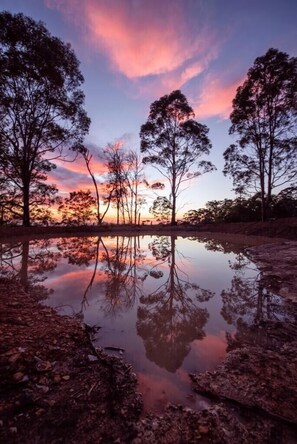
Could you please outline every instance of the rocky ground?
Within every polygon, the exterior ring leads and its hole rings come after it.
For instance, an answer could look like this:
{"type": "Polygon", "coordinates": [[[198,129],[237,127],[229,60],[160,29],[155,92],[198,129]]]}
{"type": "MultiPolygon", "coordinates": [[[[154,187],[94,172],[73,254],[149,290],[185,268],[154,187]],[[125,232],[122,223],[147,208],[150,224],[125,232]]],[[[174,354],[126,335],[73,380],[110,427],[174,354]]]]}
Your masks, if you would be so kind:
{"type": "Polygon", "coordinates": [[[0,410],[1,423],[0,430],[0,443],[57,443],[114,442],[118,439],[124,442],[130,442],[133,437],[133,424],[138,418],[141,411],[141,398],[136,393],[136,378],[129,366],[114,358],[108,357],[93,347],[90,338],[90,332],[74,319],[60,316],[52,309],[38,304],[35,296],[27,294],[16,284],[2,279],[0,283],[1,307],[0,389],[1,393],[0,410]]]}
{"type": "Polygon", "coordinates": [[[141,397],[137,392],[137,381],[130,366],[94,348],[91,339],[92,331],[75,319],[60,316],[53,310],[38,303],[38,293],[28,294],[15,282],[3,278],[0,282],[0,332],[2,340],[0,346],[0,442],[7,443],[126,443],[260,443],[297,443],[297,387],[296,383],[297,367],[297,310],[296,305],[297,241],[280,241],[273,244],[253,247],[248,250],[248,255],[260,266],[262,284],[288,298],[289,310],[292,315],[289,322],[279,319],[264,322],[258,326],[271,340],[247,342],[234,340],[225,360],[216,371],[192,376],[193,390],[211,397],[213,402],[210,409],[199,412],[180,406],[169,406],[162,416],[151,415],[141,416],[142,407],[141,397]]]}

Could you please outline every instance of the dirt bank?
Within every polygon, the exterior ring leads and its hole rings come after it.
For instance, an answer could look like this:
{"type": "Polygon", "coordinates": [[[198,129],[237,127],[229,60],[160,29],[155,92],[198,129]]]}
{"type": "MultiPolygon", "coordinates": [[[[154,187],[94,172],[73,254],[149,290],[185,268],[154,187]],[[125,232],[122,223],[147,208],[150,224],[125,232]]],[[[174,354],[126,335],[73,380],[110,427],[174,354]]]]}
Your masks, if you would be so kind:
{"type": "Polygon", "coordinates": [[[40,226],[25,227],[19,226],[4,226],[0,227],[0,238],[17,237],[23,236],[32,237],[54,237],[92,234],[97,235],[109,235],[124,234],[128,235],[143,234],[168,234],[187,235],[201,233],[201,232],[238,234],[258,236],[277,237],[287,239],[297,240],[297,218],[286,218],[265,222],[231,223],[223,224],[219,223],[192,225],[181,224],[176,226],[162,225],[143,225],[139,226],[123,225],[115,225],[111,224],[98,226],[82,226],[76,227],[50,226],[46,227],[40,226]]]}
{"type": "Polygon", "coordinates": [[[284,297],[286,309],[282,318],[272,317],[266,320],[258,320],[254,325],[250,325],[245,333],[246,343],[238,331],[231,345],[224,361],[215,371],[201,374],[191,375],[194,390],[217,400],[233,401],[238,405],[253,412],[252,416],[257,412],[261,412],[263,417],[271,421],[273,417],[278,419],[278,436],[266,442],[297,442],[297,416],[296,412],[297,400],[297,386],[296,382],[297,366],[297,242],[287,241],[247,248],[248,255],[257,265],[260,271],[258,284],[260,288],[266,289],[266,298],[271,297],[271,293],[274,292],[284,297]],[[285,313],[289,313],[287,319],[285,313]]]}
{"type": "Polygon", "coordinates": [[[1,337],[0,356],[0,389],[1,393],[0,410],[1,425],[0,430],[0,443],[59,443],[114,442],[119,439],[123,442],[131,442],[135,433],[132,425],[139,416],[141,409],[141,398],[136,393],[136,378],[128,365],[93,348],[89,338],[89,333],[76,319],[60,316],[52,309],[38,304],[35,296],[27,294],[15,283],[2,279],[0,283],[1,317],[0,331],[1,337]]]}

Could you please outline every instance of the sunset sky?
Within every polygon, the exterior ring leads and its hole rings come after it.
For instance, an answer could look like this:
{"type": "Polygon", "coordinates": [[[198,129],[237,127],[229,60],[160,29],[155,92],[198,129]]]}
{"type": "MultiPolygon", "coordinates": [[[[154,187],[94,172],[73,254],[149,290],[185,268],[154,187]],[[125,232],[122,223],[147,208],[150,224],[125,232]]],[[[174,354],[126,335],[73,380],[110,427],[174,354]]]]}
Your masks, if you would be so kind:
{"type": "MultiPolygon", "coordinates": [[[[94,154],[93,168],[99,173],[102,169],[101,161],[96,159],[96,149],[121,139],[128,148],[139,149],[139,128],[147,119],[150,104],[161,96],[180,88],[195,111],[196,119],[209,127],[209,134],[213,147],[209,159],[217,166],[217,171],[206,175],[191,184],[179,200],[183,203],[180,215],[189,209],[201,207],[209,200],[233,197],[231,181],[223,176],[223,152],[233,140],[228,134],[231,105],[236,89],[243,81],[247,72],[257,56],[262,56],[271,46],[286,52],[291,56],[297,56],[297,0],[0,0],[0,8],[14,13],[21,12],[37,20],[42,20],[50,32],[66,42],[70,42],[80,62],[85,81],[86,109],[92,121],[86,144],[94,154]]],[[[79,188],[92,189],[92,183],[83,162],[61,164],[50,178],[62,192],[69,192],[79,188]]],[[[148,181],[152,181],[160,176],[148,167],[146,174],[148,181]]],[[[170,194],[168,190],[159,194],[170,194]]],[[[148,206],[153,202],[151,197],[148,206]]]]}

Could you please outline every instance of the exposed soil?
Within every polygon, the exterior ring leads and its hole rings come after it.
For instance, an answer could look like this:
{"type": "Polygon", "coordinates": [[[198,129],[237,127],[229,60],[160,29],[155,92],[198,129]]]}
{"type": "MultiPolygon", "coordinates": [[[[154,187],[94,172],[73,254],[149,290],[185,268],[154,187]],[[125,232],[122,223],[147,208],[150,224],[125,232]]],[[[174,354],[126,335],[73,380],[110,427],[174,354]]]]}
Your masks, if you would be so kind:
{"type": "MultiPolygon", "coordinates": [[[[108,356],[93,346],[91,339],[92,331],[75,319],[59,315],[52,309],[38,303],[38,294],[27,294],[17,283],[2,279],[0,283],[0,332],[2,339],[0,347],[0,442],[11,443],[134,443],[282,443],[297,443],[297,387],[296,383],[297,365],[297,315],[291,322],[271,321],[259,326],[274,338],[268,345],[234,343],[222,365],[216,371],[192,376],[194,390],[212,397],[212,408],[198,412],[179,406],[169,406],[163,416],[148,415],[141,417],[141,397],[137,392],[137,381],[130,366],[118,359],[108,356]]],[[[270,245],[251,247],[247,253],[260,267],[263,285],[294,301],[296,294],[297,263],[296,258],[297,242],[280,241],[270,245]]],[[[292,220],[282,236],[291,239],[296,238],[297,222],[292,220]]],[[[33,235],[35,230],[13,233],[19,235],[33,235]]],[[[292,315],[297,313],[295,302],[290,302],[292,315]]],[[[283,230],[279,222],[270,232],[283,230]]],[[[265,228],[265,236],[270,235],[265,228]]]]}
{"type": "Polygon", "coordinates": [[[0,407],[1,416],[0,441],[4,443],[55,443],[114,442],[119,438],[124,442],[130,442],[134,433],[131,424],[138,418],[141,411],[141,398],[136,393],[136,378],[129,366],[114,358],[107,356],[93,347],[87,329],[74,319],[60,316],[52,309],[37,303],[35,296],[26,294],[18,285],[8,281],[0,280],[1,316],[0,332],[1,336],[0,385],[1,396],[0,407]]]}
{"type": "Polygon", "coordinates": [[[226,233],[259,236],[274,237],[297,240],[297,217],[285,218],[266,222],[228,223],[217,223],[207,224],[203,223],[196,225],[181,224],[176,226],[164,225],[142,225],[140,226],[104,224],[99,226],[73,226],[69,227],[57,226],[50,226],[46,227],[40,226],[25,227],[19,226],[4,226],[0,227],[0,237],[17,237],[24,236],[45,237],[72,236],[76,234],[104,234],[108,235],[115,234],[130,234],[171,233],[175,233],[179,235],[186,235],[204,232],[219,233],[226,233]]]}

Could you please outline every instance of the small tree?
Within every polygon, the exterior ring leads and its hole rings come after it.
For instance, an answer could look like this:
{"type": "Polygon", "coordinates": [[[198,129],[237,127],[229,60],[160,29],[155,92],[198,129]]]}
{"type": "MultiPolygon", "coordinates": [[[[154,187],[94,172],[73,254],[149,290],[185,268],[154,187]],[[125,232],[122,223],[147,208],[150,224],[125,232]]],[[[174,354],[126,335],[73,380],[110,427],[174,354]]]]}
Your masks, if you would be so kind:
{"type": "Polygon", "coordinates": [[[149,117],[147,121],[141,128],[140,134],[141,142],[141,152],[147,154],[142,161],[146,164],[151,164],[169,181],[171,192],[171,224],[176,225],[177,201],[182,185],[190,180],[214,169],[214,166],[209,162],[198,160],[204,154],[209,154],[211,144],[207,136],[208,128],[194,120],[194,114],[193,110],[189,105],[185,96],[178,90],[164,96],[151,104],[149,117]]]}
{"type": "Polygon", "coordinates": [[[125,163],[125,155],[121,143],[115,143],[113,144],[108,144],[104,152],[106,159],[106,165],[108,169],[107,187],[109,191],[110,195],[110,199],[114,204],[116,208],[117,225],[120,221],[120,214],[122,214],[124,220],[124,198],[127,192],[126,183],[126,175],[124,163],[125,163]]]}
{"type": "Polygon", "coordinates": [[[225,163],[224,174],[232,176],[236,191],[249,190],[260,192],[261,196],[261,215],[263,221],[269,216],[273,189],[288,184],[293,184],[297,175],[297,140],[296,135],[297,113],[297,58],[290,58],[287,54],[271,48],[265,55],[256,59],[253,66],[248,72],[247,78],[243,85],[239,87],[233,102],[233,111],[230,117],[232,124],[229,133],[239,135],[238,143],[230,146],[224,153],[225,163]]]}
{"type": "Polygon", "coordinates": [[[95,190],[96,214],[97,224],[101,225],[109,209],[111,201],[113,189],[109,189],[108,193],[103,192],[103,195],[99,193],[99,185],[97,181],[94,173],[92,170],[91,165],[92,155],[89,150],[82,145],[79,149],[80,154],[83,156],[87,169],[91,177],[95,190]],[[102,212],[102,205],[106,206],[102,212]]]}
{"type": "Polygon", "coordinates": [[[155,217],[157,221],[164,223],[168,223],[172,209],[172,206],[170,201],[164,196],[158,196],[154,201],[152,206],[149,210],[154,216],[155,217]]]}
{"type": "Polygon", "coordinates": [[[95,199],[91,194],[91,190],[84,191],[80,190],[78,191],[70,192],[69,198],[65,198],[58,208],[61,213],[62,217],[61,223],[68,225],[84,225],[92,221],[95,215],[94,208],[96,203],[95,199]]]}
{"type": "Polygon", "coordinates": [[[130,150],[127,154],[125,158],[126,180],[128,191],[126,194],[128,198],[127,201],[127,208],[129,216],[129,221],[132,223],[137,224],[140,216],[140,210],[145,202],[145,198],[141,195],[140,190],[140,185],[146,182],[143,171],[143,164],[141,158],[137,152],[130,150]]]}
{"type": "Polygon", "coordinates": [[[79,70],[79,63],[69,44],[65,44],[56,37],[51,36],[43,24],[21,14],[14,15],[3,11],[0,15],[0,165],[8,181],[21,192],[23,225],[30,226],[30,197],[47,178],[47,173],[54,168],[53,160],[64,156],[64,148],[70,148],[74,150],[83,139],[88,130],[90,122],[83,108],[84,96],[80,88],[84,80],[79,70]]]}

